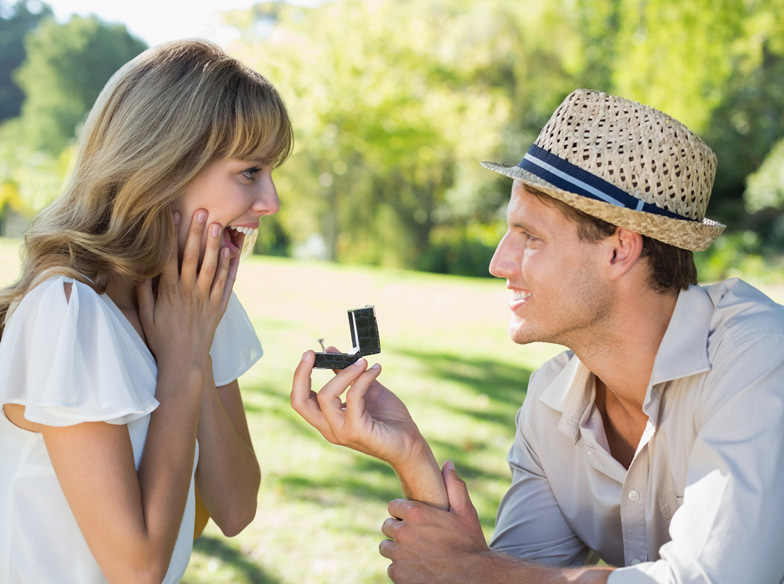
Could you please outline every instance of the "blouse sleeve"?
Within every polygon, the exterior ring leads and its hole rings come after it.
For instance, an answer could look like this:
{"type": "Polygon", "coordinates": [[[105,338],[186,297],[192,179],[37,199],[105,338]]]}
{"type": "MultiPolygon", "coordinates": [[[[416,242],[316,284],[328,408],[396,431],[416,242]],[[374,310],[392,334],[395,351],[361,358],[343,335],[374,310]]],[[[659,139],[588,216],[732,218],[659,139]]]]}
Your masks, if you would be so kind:
{"type": "Polygon", "coordinates": [[[219,387],[230,383],[238,378],[260,359],[263,353],[261,345],[253,326],[248,316],[234,292],[232,292],[226,311],[216,330],[210,354],[212,358],[215,384],[219,387]]]}
{"type": "Polygon", "coordinates": [[[26,406],[25,417],[31,421],[52,426],[66,426],[91,421],[125,424],[148,414],[159,405],[155,397],[156,369],[153,357],[129,335],[107,305],[91,287],[61,275],[50,279],[28,292],[8,318],[0,345],[0,403],[14,403],[26,406]],[[69,282],[71,286],[70,298],[66,298],[65,287],[69,282]]]}

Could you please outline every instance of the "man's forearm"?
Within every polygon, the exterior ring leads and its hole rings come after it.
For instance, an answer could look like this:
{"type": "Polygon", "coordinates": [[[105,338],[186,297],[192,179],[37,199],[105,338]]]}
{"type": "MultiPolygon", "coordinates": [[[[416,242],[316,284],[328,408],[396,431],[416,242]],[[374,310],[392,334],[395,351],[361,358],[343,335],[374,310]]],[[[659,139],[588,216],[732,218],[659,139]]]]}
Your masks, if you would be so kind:
{"type": "Polygon", "coordinates": [[[583,584],[605,584],[613,568],[592,566],[588,567],[570,568],[554,567],[520,559],[503,553],[490,551],[482,554],[480,560],[473,563],[473,574],[476,578],[465,581],[486,584],[583,584]]]}
{"type": "Polygon", "coordinates": [[[441,470],[428,443],[423,438],[421,451],[419,455],[410,457],[404,462],[393,466],[400,480],[404,496],[408,499],[422,502],[445,510],[449,509],[449,502],[441,470]]]}

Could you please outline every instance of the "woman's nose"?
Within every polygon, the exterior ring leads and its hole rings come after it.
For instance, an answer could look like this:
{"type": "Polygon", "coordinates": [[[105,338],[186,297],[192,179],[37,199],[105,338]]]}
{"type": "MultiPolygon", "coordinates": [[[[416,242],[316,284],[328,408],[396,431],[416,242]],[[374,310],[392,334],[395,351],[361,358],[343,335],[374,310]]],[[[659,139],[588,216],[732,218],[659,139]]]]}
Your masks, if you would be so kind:
{"type": "Polygon", "coordinates": [[[262,190],[254,201],[252,206],[252,210],[259,215],[271,215],[277,213],[280,207],[280,201],[274,184],[270,180],[270,184],[262,190]]]}

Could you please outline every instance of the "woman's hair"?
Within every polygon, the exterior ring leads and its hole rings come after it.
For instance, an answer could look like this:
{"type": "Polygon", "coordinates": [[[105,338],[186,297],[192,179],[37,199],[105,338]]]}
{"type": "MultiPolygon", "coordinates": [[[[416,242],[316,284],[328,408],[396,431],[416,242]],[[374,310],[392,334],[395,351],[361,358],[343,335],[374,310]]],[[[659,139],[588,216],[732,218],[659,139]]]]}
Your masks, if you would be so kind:
{"type": "Polygon", "coordinates": [[[292,127],[284,103],[271,83],[208,41],[194,40],[168,43],[146,51],[122,67],[104,87],[90,113],[81,132],[73,168],[59,197],[36,217],[25,237],[20,281],[0,292],[0,335],[4,327],[8,307],[45,278],[55,274],[69,275],[90,285],[100,293],[105,291],[109,275],[136,282],[161,274],[175,233],[170,206],[208,163],[227,158],[250,159],[261,155],[277,167],[291,152],[293,141],[292,127]]]}

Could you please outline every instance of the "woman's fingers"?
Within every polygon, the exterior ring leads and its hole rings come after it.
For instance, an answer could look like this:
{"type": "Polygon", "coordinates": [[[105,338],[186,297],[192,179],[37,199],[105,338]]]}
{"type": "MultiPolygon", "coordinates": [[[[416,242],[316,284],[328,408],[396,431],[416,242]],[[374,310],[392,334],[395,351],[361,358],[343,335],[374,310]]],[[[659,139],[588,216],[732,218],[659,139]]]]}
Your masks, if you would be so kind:
{"type": "Polygon", "coordinates": [[[207,239],[203,258],[198,273],[198,278],[197,285],[202,296],[207,296],[213,288],[215,281],[215,277],[219,270],[219,255],[222,229],[220,224],[214,223],[207,228],[207,239]]]}
{"type": "Polygon", "coordinates": [[[207,211],[203,209],[199,209],[194,212],[182,256],[182,264],[180,272],[180,278],[183,283],[189,286],[196,284],[199,265],[200,251],[202,236],[204,231],[207,218],[207,211]]]}
{"type": "Polygon", "coordinates": [[[178,235],[181,222],[181,217],[179,212],[174,212],[172,218],[174,229],[174,236],[170,244],[169,255],[160,279],[159,286],[165,286],[177,281],[179,276],[178,255],[178,235]]]}
{"type": "Polygon", "coordinates": [[[142,328],[149,330],[150,325],[153,323],[154,309],[155,302],[151,279],[147,279],[137,284],[136,291],[139,304],[139,316],[142,324],[142,328]]]}
{"type": "Polygon", "coordinates": [[[220,262],[219,271],[215,278],[218,285],[214,287],[215,296],[220,298],[221,303],[220,312],[224,314],[235,283],[239,261],[239,256],[230,257],[230,253],[228,248],[222,248],[220,254],[220,262]]]}

